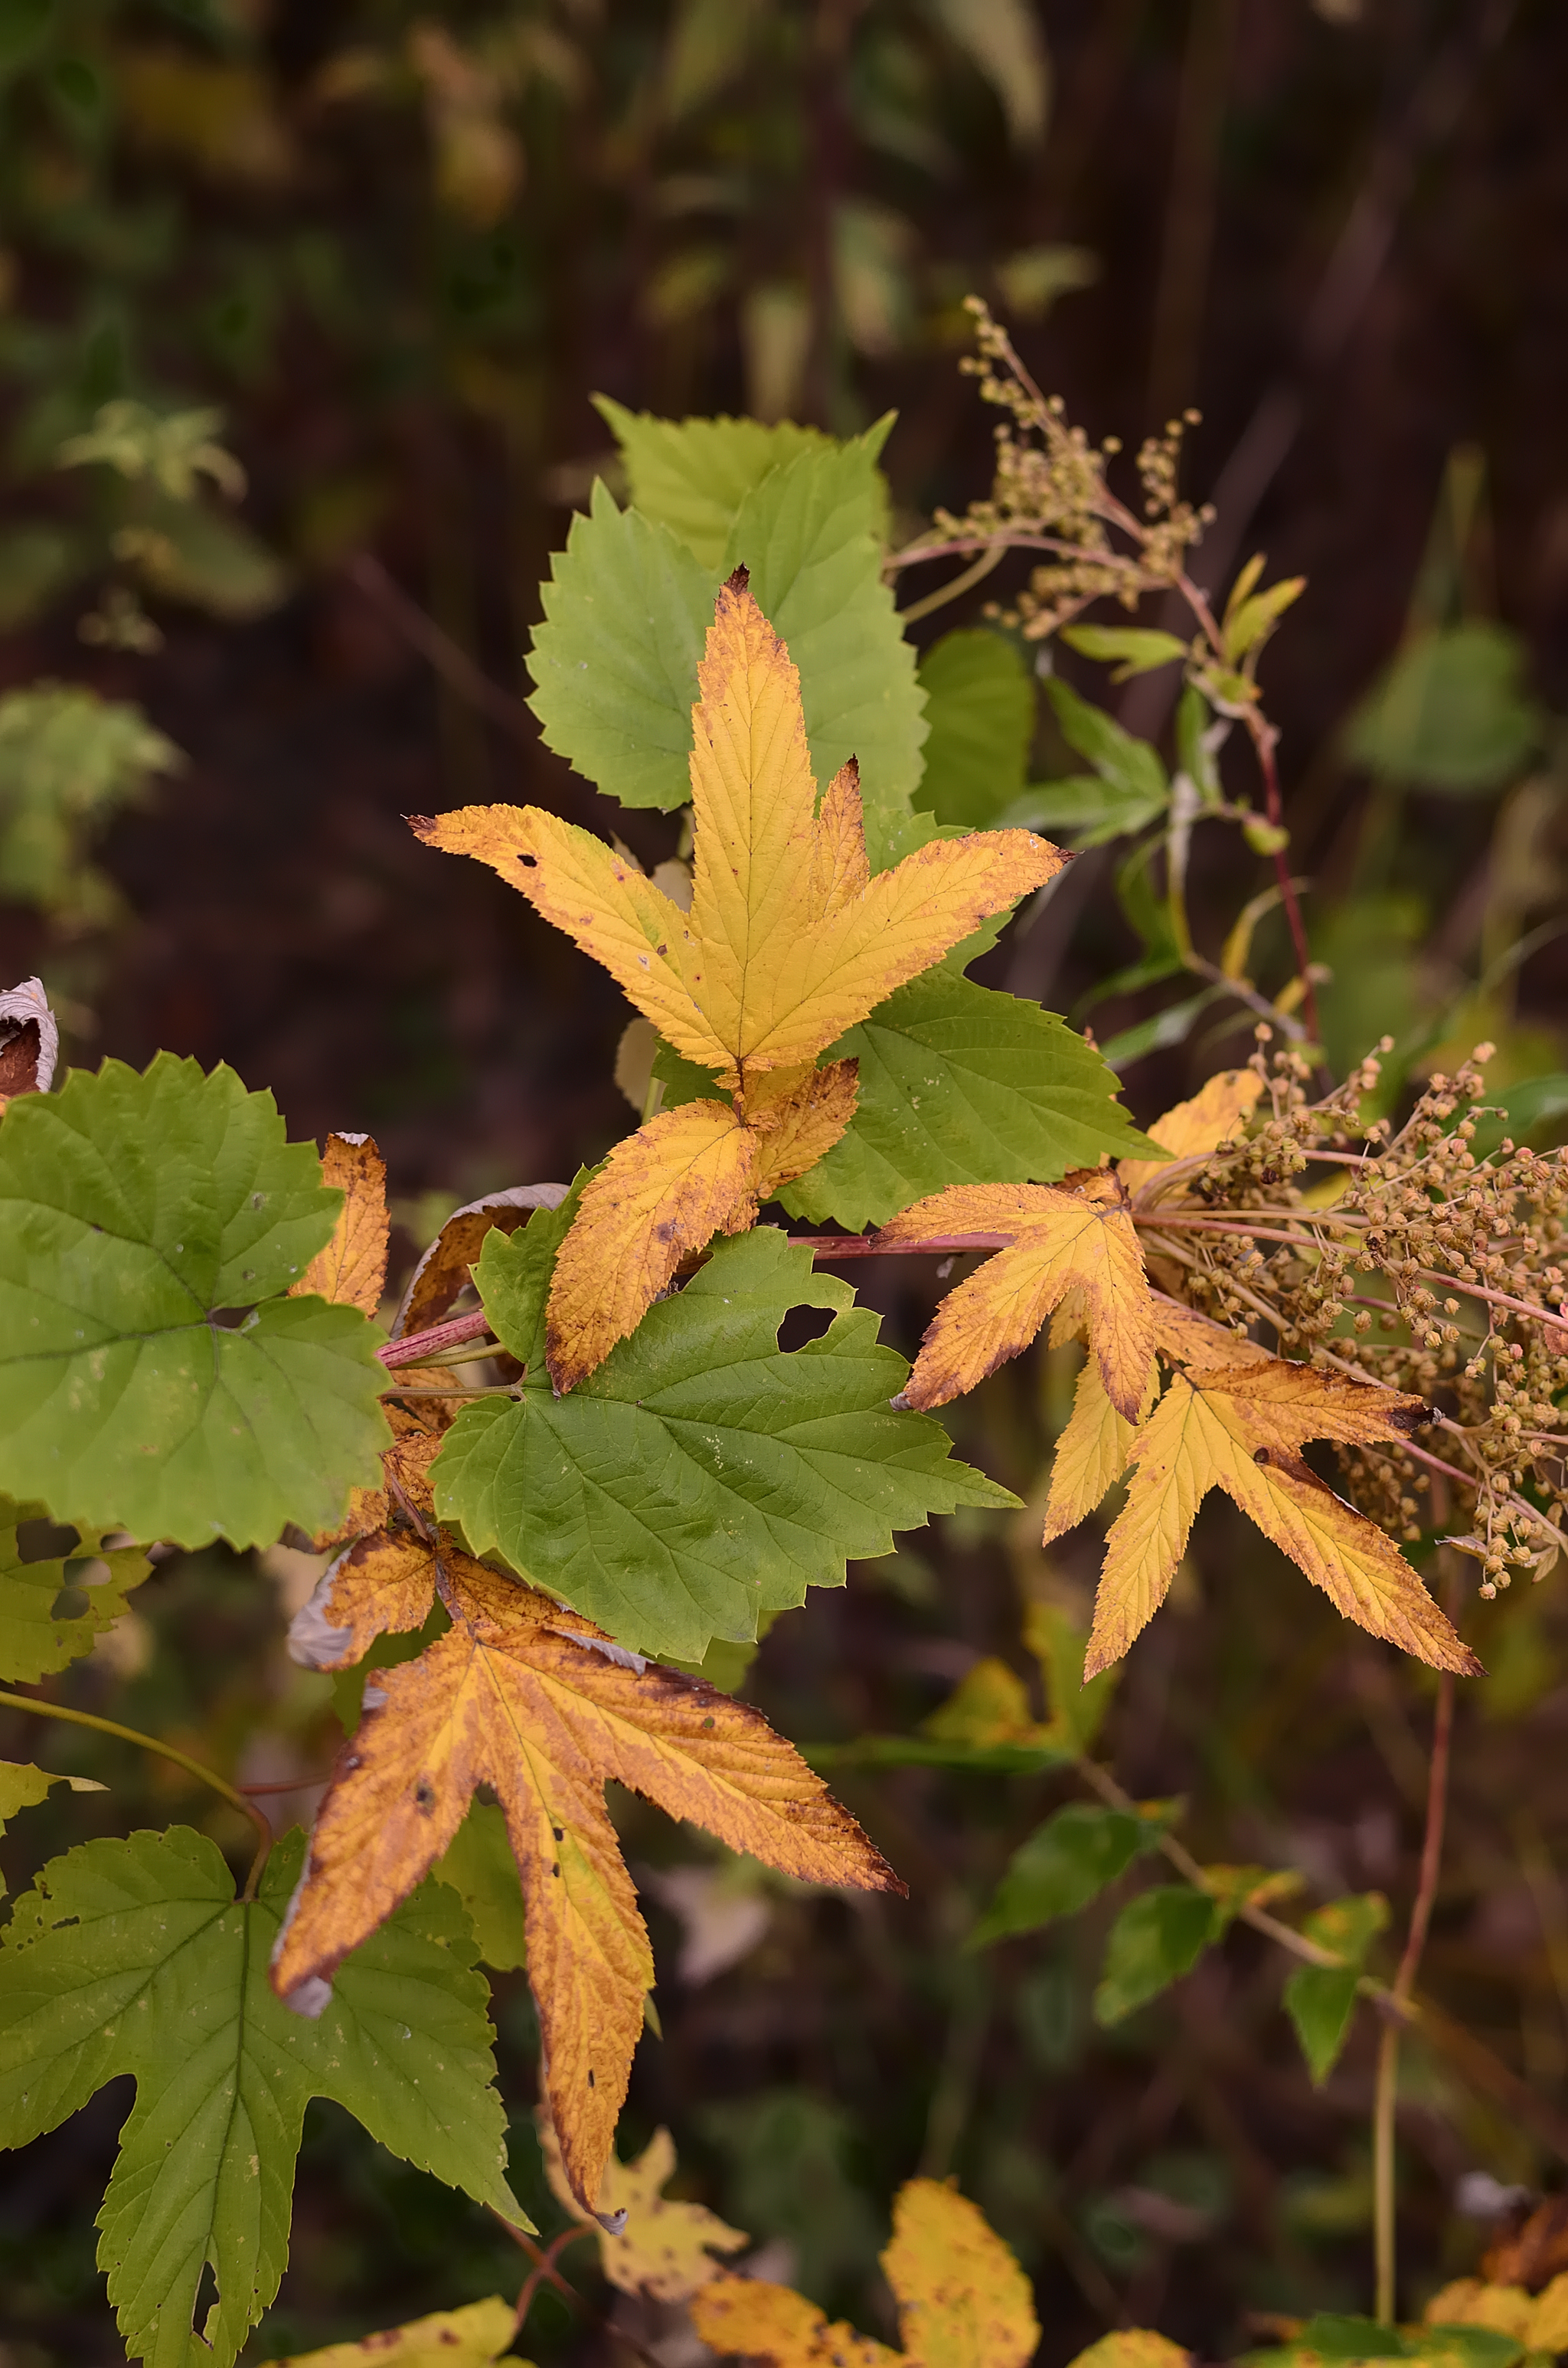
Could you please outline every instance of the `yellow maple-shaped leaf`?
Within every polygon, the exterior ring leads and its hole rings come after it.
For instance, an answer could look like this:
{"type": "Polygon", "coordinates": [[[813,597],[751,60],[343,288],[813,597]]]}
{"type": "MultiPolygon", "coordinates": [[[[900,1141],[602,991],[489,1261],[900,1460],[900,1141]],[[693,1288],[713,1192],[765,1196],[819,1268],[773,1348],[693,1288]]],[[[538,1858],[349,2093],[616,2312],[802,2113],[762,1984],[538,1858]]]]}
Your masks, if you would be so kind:
{"type": "MultiPolygon", "coordinates": [[[[1080,1371],[1071,1417],[1056,1443],[1041,1542],[1046,1544],[1088,1517],[1125,1470],[1137,1429],[1109,1400],[1097,1360],[1090,1358],[1080,1371]]],[[[1152,1360],[1143,1395],[1137,1420],[1145,1419],[1156,1396],[1157,1378],[1152,1360]]]]}
{"type": "MultiPolygon", "coordinates": [[[[721,589],[699,673],[690,762],[694,848],[689,910],[641,872],[632,857],[537,808],[472,807],[412,824],[426,843],[487,862],[610,972],[637,1008],[684,1057],[711,1070],[734,1100],[737,1124],[791,1138],[751,1152],[756,1190],[776,1190],[835,1142],[852,1109],[846,1078],[807,1087],[789,1129],[778,1110],[770,1131],[765,1118],[769,1074],[801,1069],[895,989],[942,958],[983,920],[1056,874],[1069,858],[1027,830],[996,830],[933,842],[873,878],[867,860],[858,771],[851,759],[819,798],[808,755],[798,672],[750,593],[743,568],[721,589]]],[[[744,1224],[739,1146],[722,1147],[710,1117],[657,1135],[655,1119],[620,1150],[620,1177],[583,1212],[613,1250],[605,1302],[585,1312],[591,1259],[564,1250],[551,1288],[550,1371],[558,1390],[585,1376],[634,1324],[663,1283],[632,1282],[631,1217],[618,1235],[606,1216],[609,1198],[634,1188],[640,1225],[680,1256],[722,1228],[722,1215],[698,1238],[710,1203],[744,1224]],[[701,1154],[714,1169],[702,1191],[693,1185],[689,1162],[701,1154]]]]}
{"type": "Polygon", "coordinates": [[[1069,2368],[1190,2368],[1191,2355],[1171,2340],[1151,2330],[1131,2328],[1113,2330],[1077,2355],[1069,2368]]]}
{"type": "Polygon", "coordinates": [[[364,1134],[335,1133],[329,1135],[322,1162],[324,1185],[343,1190],[345,1197],[330,1241],[313,1257],[302,1276],[290,1288],[290,1295],[314,1294],[338,1304],[351,1304],[371,1318],[377,1313],[385,1279],[390,1226],[385,1190],[386,1167],[374,1140],[364,1134]]]}
{"type": "MultiPolygon", "coordinates": [[[[1244,1068],[1221,1071],[1207,1082],[1198,1096],[1175,1106],[1148,1128],[1149,1138],[1172,1154],[1174,1163],[1213,1152],[1240,1134],[1264,1087],[1256,1072],[1244,1068]]],[[[1179,1190],[1180,1181],[1170,1162],[1122,1160],[1118,1171],[1130,1194],[1137,1197],[1158,1179],[1170,1176],[1173,1188],[1179,1190]]]]}
{"type": "Polygon", "coordinates": [[[675,2146],[666,2128],[658,2129],[641,2156],[627,2163],[610,2154],[599,2186],[597,2212],[585,2214],[572,2191],[550,2114],[540,2110],[536,2118],[544,2166],[551,2191],[566,2211],[596,2230],[603,2274],[617,2288],[666,2303],[683,2303],[717,2275],[715,2255],[737,2252],[751,2241],[746,2233],[729,2226],[701,2204],[666,2198],[662,2192],[677,2169],[675,2146]]]}
{"type": "Polygon", "coordinates": [[[1153,1316],[1157,1350],[1167,1361],[1176,1365],[1254,1364],[1269,1361],[1269,1352],[1251,1340],[1165,1294],[1154,1293],[1153,1316]]]}
{"type": "Polygon", "coordinates": [[[757,1144],[756,1198],[763,1202],[808,1170],[836,1143],[854,1116],[858,1098],[858,1062],[847,1058],[793,1078],[789,1072],[772,1073],[748,1099],[748,1124],[757,1144]]]}
{"type": "Polygon", "coordinates": [[[497,2295],[455,2310],[436,2313],[397,2328],[267,2363],[267,2368],[488,2368],[507,2351],[517,2331],[514,2305],[497,2295]]]}
{"type": "Polygon", "coordinates": [[[415,1660],[376,1674],[358,1731],[339,1758],[313,1831],[305,1873],[274,1951],[273,1987],[304,2011],[321,2011],[335,1967],[415,1889],[454,1837],[477,1785],[491,1784],[503,1809],[525,1896],[528,1964],[540,2024],[550,2102],[571,2187],[585,2208],[594,2210],[653,1975],[650,1946],[602,1794],[610,1778],[802,1881],[902,1890],[896,1877],[815,1774],[756,1712],[701,1681],[646,1665],[555,1600],[440,1544],[431,1552],[434,1578],[453,1624],[415,1660]]]}
{"type": "Polygon", "coordinates": [[[730,2276],[721,2277],[694,2296],[690,2315],[699,2333],[716,2351],[767,2361],[775,2368],[1024,2368],[1039,2344],[1040,2333],[1028,2281],[1014,2256],[974,2206],[949,2186],[926,2178],[908,2181],[895,2199],[892,2238],[880,2260],[898,2305],[903,2351],[895,2352],[842,2323],[829,2324],[819,2309],[789,2289],[730,2276]]]}
{"type": "Polygon", "coordinates": [[[1068,1292],[1080,1293],[1090,1341],[1110,1404],[1129,1421],[1135,1420],[1144,1399],[1153,1363],[1154,1331],[1150,1291],[1125,1194],[1114,1175],[1090,1170],[1069,1185],[986,1184],[953,1187],[914,1204],[878,1231],[880,1247],[932,1237],[983,1247],[1004,1244],[984,1266],[946,1295],[928,1326],[903,1396],[910,1406],[927,1409],[959,1396],[1028,1346],[1068,1292]]]}
{"type": "Polygon", "coordinates": [[[1092,1676],[1122,1655],[1165,1599],[1204,1495],[1217,1486],[1326,1593],[1346,1618],[1436,1667],[1474,1675],[1480,1668],[1395,1545],[1381,1530],[1335,1495],[1301,1461],[1300,1449],[1312,1439],[1395,1447],[1428,1416],[1422,1400],[1363,1385],[1312,1367],[1266,1358],[1175,1372],[1153,1414],[1133,1437],[1127,1501],[1108,1535],[1085,1674],[1092,1676]]]}

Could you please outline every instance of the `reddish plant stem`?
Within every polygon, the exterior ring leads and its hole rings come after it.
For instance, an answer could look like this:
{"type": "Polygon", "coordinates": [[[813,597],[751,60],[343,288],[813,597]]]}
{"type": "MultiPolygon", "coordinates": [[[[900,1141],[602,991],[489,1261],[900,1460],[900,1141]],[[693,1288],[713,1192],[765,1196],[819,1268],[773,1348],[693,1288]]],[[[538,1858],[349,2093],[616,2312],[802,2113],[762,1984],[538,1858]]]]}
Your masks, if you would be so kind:
{"type": "Polygon", "coordinates": [[[514,2339],[521,2333],[540,2283],[548,2281],[571,2303],[583,2308],[583,2298],[561,2275],[556,2266],[559,2256],[571,2242],[593,2231],[585,2225],[571,2226],[560,2232],[546,2249],[537,2247],[527,2233],[497,2213],[494,2215],[534,2264],[518,2294],[514,2319],[514,2339]]]}
{"type": "Polygon", "coordinates": [[[477,1307],[424,1331],[387,1342],[379,1352],[380,1360],[390,1368],[438,1362],[441,1350],[485,1335],[490,1329],[490,1322],[483,1307],[477,1307]]]}

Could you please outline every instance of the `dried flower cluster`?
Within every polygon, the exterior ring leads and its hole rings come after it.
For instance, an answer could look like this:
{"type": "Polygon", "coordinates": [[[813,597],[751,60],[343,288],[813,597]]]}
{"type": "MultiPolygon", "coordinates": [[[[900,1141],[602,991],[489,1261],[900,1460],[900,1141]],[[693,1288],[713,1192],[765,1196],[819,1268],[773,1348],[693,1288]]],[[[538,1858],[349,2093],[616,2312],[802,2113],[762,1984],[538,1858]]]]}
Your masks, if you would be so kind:
{"type": "Polygon", "coordinates": [[[1308,1099],[1309,1064],[1295,1047],[1268,1053],[1269,1029],[1260,1026],[1252,1065],[1266,1084],[1262,1121],[1240,1145],[1172,1166],[1144,1219],[1151,1269],[1168,1288],[1236,1326],[1268,1324],[1278,1350],[1352,1371],[1375,1384],[1426,1396],[1442,1452],[1342,1450],[1344,1475],[1362,1508],[1406,1543],[1454,1521],[1447,1542],[1480,1560],[1484,1596],[1507,1586],[1514,1568],[1541,1578],[1568,1541],[1568,1150],[1543,1155],[1506,1139],[1480,1157],[1472,1148],[1485,1111],[1483,1044],[1453,1077],[1435,1075],[1397,1133],[1383,1120],[1362,1131],[1357,1110],[1380,1076],[1376,1054],[1327,1098],[1308,1099]],[[1304,1190],[1298,1180],[1313,1165],[1329,1178],[1304,1190]]]}
{"type": "Polygon", "coordinates": [[[1165,590],[1182,582],[1186,554],[1211,514],[1178,498],[1177,478],[1184,426],[1199,416],[1192,411],[1142,445],[1138,461],[1145,512],[1142,520],[1107,487],[1107,463],[1121,448],[1115,437],[1096,447],[1067,419],[1061,397],[1042,395],[981,298],[966,300],[975,319],[978,351],[960,367],[978,380],[981,398],[1009,414],[996,431],[997,466],[991,494],[960,516],[938,510],[933,531],[942,543],[1044,548],[1054,557],[1035,571],[1006,616],[1030,639],[1043,639],[1096,598],[1114,596],[1131,611],[1145,592],[1165,590]],[[1131,541],[1131,551],[1112,546],[1111,526],[1131,541]]]}

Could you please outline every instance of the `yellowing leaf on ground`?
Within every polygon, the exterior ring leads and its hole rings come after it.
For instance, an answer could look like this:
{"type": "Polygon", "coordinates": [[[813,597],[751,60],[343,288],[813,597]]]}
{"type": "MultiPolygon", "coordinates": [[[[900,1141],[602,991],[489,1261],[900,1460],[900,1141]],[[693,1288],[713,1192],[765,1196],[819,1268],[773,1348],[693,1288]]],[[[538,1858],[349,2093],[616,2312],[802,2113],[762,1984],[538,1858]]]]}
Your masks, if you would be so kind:
{"type": "Polygon", "coordinates": [[[667,2130],[661,2127],[636,2160],[624,2164],[612,2153],[606,2165],[595,2214],[585,2214],[572,2191],[550,2115],[541,2111],[537,2117],[542,2156],[551,2191],[566,2211],[596,2228],[603,2274],[617,2288],[666,2303],[683,2303],[716,2275],[715,2255],[737,2252],[751,2241],[746,2233],[729,2226],[700,2204],[665,2198],[663,2190],[676,2169],[676,2149],[667,2130]]]}
{"type": "MultiPolygon", "coordinates": [[[[1209,1080],[1197,1096],[1174,1107],[1147,1129],[1150,1138],[1173,1155],[1173,1163],[1125,1160],[1119,1163],[1119,1174],[1129,1193],[1136,1198],[1156,1179],[1171,1175],[1174,1163],[1212,1152],[1239,1136],[1263,1089],[1263,1081],[1254,1070],[1244,1068],[1221,1071],[1209,1080]]],[[[1173,1185],[1179,1190],[1181,1177],[1172,1176],[1173,1185]]]]}
{"type": "Polygon", "coordinates": [[[1312,1439],[1395,1447],[1428,1416],[1422,1400],[1369,1387],[1306,1365],[1265,1359],[1175,1372],[1153,1415],[1133,1436],[1127,1501],[1108,1532],[1085,1668],[1089,1677],[1121,1656],[1164,1600],[1185,1548],[1199,1505],[1210,1487],[1218,1486],[1325,1592],[1346,1618],[1434,1666],[1472,1675],[1481,1668],[1386,1533],[1335,1494],[1301,1460],[1300,1448],[1312,1439]]]}
{"type": "MultiPolygon", "coordinates": [[[[756,1158],[753,1186],[778,1190],[835,1143],[854,1108],[846,1076],[805,1087],[801,1107],[763,1118],[769,1073],[809,1070],[817,1054],[901,985],[937,962],[984,919],[1053,876],[1069,858],[1027,830],[998,830],[933,841],[873,878],[867,858],[858,771],[851,758],[819,798],[808,755],[798,673],[738,571],[720,591],[699,678],[691,762],[694,853],[689,911],[642,873],[632,858],[538,808],[470,807],[412,825],[427,844],[487,862],[612,973],[635,1007],[686,1059],[709,1068],[734,1100],[735,1123],[785,1137],[756,1158]]],[[[585,1303],[594,1259],[563,1253],[551,1291],[550,1370],[559,1390],[584,1377],[634,1325],[663,1284],[632,1273],[630,1212],[618,1234],[608,1212],[635,1196],[640,1224],[678,1255],[701,1245],[697,1230],[717,1208],[709,1234],[744,1222],[740,1148],[687,1109],[647,1123],[585,1197],[577,1223],[613,1245],[603,1302],[585,1303]]]]}
{"type": "Polygon", "coordinates": [[[489,2368],[508,2350],[516,2332],[514,2305],[497,2295],[459,2309],[433,2314],[406,2325],[267,2363],[267,2368],[489,2368]]]}
{"type": "MultiPolygon", "coordinates": [[[[1108,1396],[1099,1362],[1091,1357],[1078,1376],[1072,1416],[1056,1443],[1041,1543],[1047,1543],[1088,1517],[1125,1470],[1138,1427],[1119,1412],[1108,1396]]],[[[1137,1419],[1145,1419],[1156,1396],[1157,1378],[1152,1359],[1148,1380],[1137,1419]]]]}
{"type": "Polygon", "coordinates": [[[903,2351],[895,2352],[840,2323],[830,2325],[819,2309],[788,2289],[732,2276],[722,2276],[693,2297],[690,2317],[700,2337],[717,2351],[762,2360],[775,2368],[1024,2368],[1040,2340],[1029,2285],[1015,2258],[975,2207],[949,2185],[919,2178],[903,2186],[895,2201],[892,2239],[880,2259],[898,2305],[903,2351]]]}
{"type": "MultiPolygon", "coordinates": [[[[654,1972],[649,1942],[602,1795],[609,1777],[798,1879],[869,1889],[901,1889],[895,1875],[796,1752],[755,1711],[699,1680],[648,1666],[551,1598],[472,1561],[439,1540],[430,1552],[430,1572],[453,1624],[415,1660],[375,1674],[358,1731],[341,1755],[317,1818],[305,1871],[274,1954],[273,1987],[303,2012],[321,2011],[335,1967],[418,1885],[452,1839],[478,1784],[491,1784],[502,1808],[525,1894],[528,1972],[540,2018],[550,2103],[570,2185],[584,2209],[595,2209],[654,1972]]],[[[339,1609],[335,1590],[323,1618],[329,1627],[339,1609]]]]}
{"type": "Polygon", "coordinates": [[[375,1317],[385,1281],[390,1225],[385,1190],[386,1166],[372,1137],[361,1134],[330,1133],[322,1161],[324,1184],[345,1193],[344,1202],[329,1243],[313,1257],[301,1278],[290,1287],[290,1295],[314,1294],[336,1304],[351,1304],[369,1316],[375,1317]]]}
{"type": "Polygon", "coordinates": [[[952,1241],[976,1235],[978,1247],[1000,1237],[1005,1245],[984,1266],[946,1295],[928,1327],[903,1397],[911,1406],[928,1409],[961,1395],[1028,1346],[1069,1291],[1080,1294],[1092,1350],[1110,1405],[1129,1422],[1136,1420],[1149,1383],[1155,1341],[1151,1296],[1125,1194],[1113,1175],[1090,1170],[1070,1187],[996,1184],[958,1186],[921,1201],[881,1228],[875,1239],[883,1247],[930,1237],[952,1241]]]}

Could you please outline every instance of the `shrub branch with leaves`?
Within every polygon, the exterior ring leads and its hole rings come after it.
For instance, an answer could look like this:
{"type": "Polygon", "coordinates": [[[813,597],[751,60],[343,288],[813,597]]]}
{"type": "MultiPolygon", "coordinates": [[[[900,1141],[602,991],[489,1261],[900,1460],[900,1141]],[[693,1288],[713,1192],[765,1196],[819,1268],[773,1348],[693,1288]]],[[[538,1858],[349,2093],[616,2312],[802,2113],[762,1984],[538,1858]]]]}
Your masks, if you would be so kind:
{"type": "MultiPolygon", "coordinates": [[[[413,825],[426,845],[485,861],[620,983],[636,1012],[621,1057],[642,1121],[590,1175],[495,1193],[449,1220],[386,1325],[387,1179],[367,1137],[290,1145],[269,1096],[172,1056],[50,1080],[35,989],[7,998],[0,1222],[0,1539],[45,1516],[75,1534],[58,1565],[0,1554],[0,1677],[36,1687],[88,1646],[159,1546],[307,1539],[335,1558],[290,1632],[297,1659],[354,1679],[355,1718],[308,1839],[261,1835],[241,1895],[214,1844],[184,1828],[91,1842],[46,1866],[0,1936],[0,2135],[20,2145],[129,2071],[138,2090],[98,2226],[127,2349],[164,2368],[231,2362],[278,2287],[304,2101],[334,2095],[388,2146],[528,2230],[506,2181],[482,1973],[527,1953],[559,2180],[583,2228],[680,2210],[614,2157],[614,2135],[656,1969],[602,1792],[610,1778],[801,1881],[878,1892],[903,1884],[797,1748],[699,1671],[936,1513],[1017,1500],[955,1455],[936,1413],[1048,1333],[1088,1350],[1052,1474],[1044,1536],[1061,1535],[1124,1481],[1087,1641],[1042,1612],[1029,1640],[1049,1663],[1051,1719],[1037,1726],[991,1664],[925,1736],[872,1738],[846,1758],[1074,1770],[1094,1798],[1061,1807],[1014,1861],[974,1944],[1076,1912],[1142,1856],[1162,1852],[1181,1880],[1138,1894],[1113,1927],[1096,2010],[1118,2021],[1244,1919],[1297,1960],[1287,2001],[1316,2078],[1335,2061],[1358,1995],[1411,2021],[1416,1939],[1392,1987],[1365,1969],[1384,1910],[1369,1896],[1281,1921],[1291,1870],[1200,1865],[1175,1833],[1173,1805],[1134,1802],[1090,1752],[1109,1673],[1165,1599],[1204,1494],[1221,1489],[1354,1622],[1449,1675],[1480,1665],[1402,1548],[1424,1538],[1423,1497],[1495,1585],[1557,1553],[1564,1514],[1564,1163],[1482,1137],[1481,1070],[1434,1081],[1403,1128],[1362,1123],[1378,1062],[1312,1101],[1311,977],[1287,872],[1299,967],[1271,1001],[1243,974],[1252,924],[1213,975],[1267,1019],[1256,1055],[1140,1134],[1096,1048],[1049,1015],[964,976],[1013,907],[1070,860],[1020,813],[969,828],[915,806],[926,732],[944,732],[885,583],[879,430],[849,443],[747,422],[655,422],[610,409],[634,496],[623,511],[598,487],[557,562],[531,662],[544,736],[595,784],[635,805],[690,808],[681,848],[649,878],[624,849],[537,808],[472,807],[413,825]],[[829,1266],[974,1254],[908,1365],[829,1266]],[[115,1584],[91,1610],[60,1616],[62,1574],[101,1554],[115,1584]],[[469,1920],[479,1850],[511,1917],[469,1920]],[[791,1310],[828,1318],[805,1346],[780,1346],[791,1310]],[[1350,1503],[1305,1458],[1315,1443],[1340,1458],[1350,1503]]],[[[1256,657],[1294,591],[1244,570],[1222,620],[1197,604],[1195,640],[1067,623],[1092,598],[1189,587],[1182,558],[1202,521],[1176,499],[1174,439],[1144,450],[1142,521],[982,316],[983,393],[1009,408],[994,497],[892,562],[1032,544],[1051,556],[1013,614],[1129,667],[1182,660],[1189,771],[1170,791],[1152,748],[1135,760],[1166,866],[1176,963],[1207,972],[1180,920],[1185,836],[1203,811],[1239,817],[1256,852],[1283,856],[1256,657]],[[1214,752],[1238,721],[1265,767],[1264,817],[1219,796],[1214,752]]],[[[722,2275],[700,2238],[694,2320],[711,2341],[781,2362],[853,2356],[1020,2368],[1038,2334],[1020,2274],[970,2206],[920,2181],[900,2199],[887,2272],[903,2308],[903,2355],[824,2324],[797,2295],[722,2275]]],[[[1090,837],[1127,826],[1128,737],[1081,700],[1062,706],[1109,791],[1090,837]]],[[[483,2305],[438,2341],[488,2361],[520,2322],[483,2305]]],[[[203,422],[154,465],[222,478],[203,422]]],[[[50,1781],[33,1768],[4,1771],[4,1813],[20,1813],[50,1781]]],[[[83,453],[119,468],[131,424],[108,422],[83,453]]],[[[632,2248],[620,2265],[650,2294],[676,2276],[632,2248]]],[[[7,1695],[45,1717],[85,1718],[43,1692],[7,1695]]]]}

